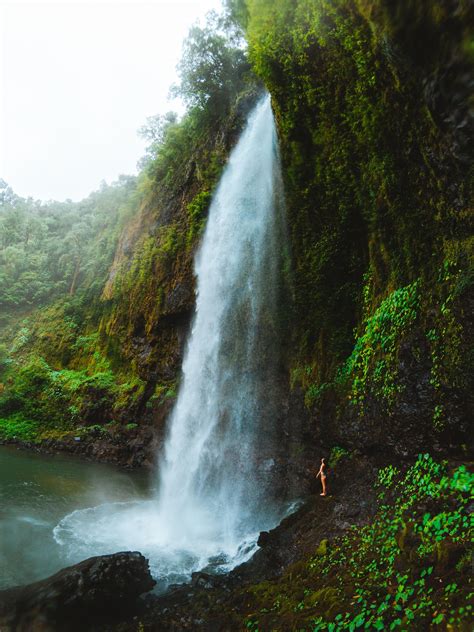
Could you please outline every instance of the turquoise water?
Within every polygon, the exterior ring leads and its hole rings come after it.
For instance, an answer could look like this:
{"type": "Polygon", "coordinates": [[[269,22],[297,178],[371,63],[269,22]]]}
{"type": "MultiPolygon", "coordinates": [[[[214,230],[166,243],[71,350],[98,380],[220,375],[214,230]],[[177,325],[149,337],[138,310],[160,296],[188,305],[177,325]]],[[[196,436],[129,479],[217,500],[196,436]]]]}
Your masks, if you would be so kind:
{"type": "Polygon", "coordinates": [[[82,461],[72,457],[39,455],[9,447],[0,446],[0,589],[31,582],[44,578],[64,567],[84,559],[80,551],[75,555],[55,540],[53,530],[62,518],[74,510],[100,505],[104,503],[139,501],[151,496],[148,477],[144,472],[129,473],[112,466],[82,461]]]}

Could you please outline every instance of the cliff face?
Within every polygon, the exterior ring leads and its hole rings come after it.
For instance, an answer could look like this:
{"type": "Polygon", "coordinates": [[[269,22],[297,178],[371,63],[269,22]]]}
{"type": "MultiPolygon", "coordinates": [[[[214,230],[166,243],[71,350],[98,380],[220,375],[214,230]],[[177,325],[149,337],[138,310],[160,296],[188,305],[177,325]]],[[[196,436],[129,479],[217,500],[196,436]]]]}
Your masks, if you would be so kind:
{"type": "Polygon", "coordinates": [[[207,137],[190,155],[181,154],[182,163],[170,183],[164,183],[158,173],[156,183],[152,181],[149,194],[142,202],[140,211],[121,236],[111,270],[101,298],[102,311],[99,329],[105,352],[118,366],[131,366],[142,380],[146,381],[148,389],[157,384],[175,384],[180,370],[183,346],[194,308],[195,290],[193,260],[204,226],[214,187],[245,122],[248,113],[257,97],[257,93],[252,91],[240,97],[225,120],[217,121],[212,136],[207,137]]]}
{"type": "Polygon", "coordinates": [[[324,445],[412,455],[429,445],[432,450],[462,452],[472,411],[472,287],[471,138],[473,121],[469,110],[472,85],[472,56],[468,51],[468,26],[472,11],[466,3],[399,2],[371,1],[332,2],[326,1],[249,0],[244,17],[254,69],[270,89],[279,129],[284,168],[293,264],[294,304],[288,360],[292,390],[290,407],[303,397],[306,405],[305,422],[324,445]]]}

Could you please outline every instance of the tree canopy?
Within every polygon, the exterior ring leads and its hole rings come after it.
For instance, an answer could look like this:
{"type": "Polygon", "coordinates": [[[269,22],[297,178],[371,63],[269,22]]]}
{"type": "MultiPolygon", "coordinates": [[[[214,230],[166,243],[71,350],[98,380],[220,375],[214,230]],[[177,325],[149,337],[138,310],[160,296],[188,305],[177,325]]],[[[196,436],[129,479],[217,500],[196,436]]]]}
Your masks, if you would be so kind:
{"type": "Polygon", "coordinates": [[[181,97],[188,107],[203,110],[207,107],[214,115],[224,112],[230,103],[243,87],[249,69],[244,42],[240,28],[226,15],[219,15],[214,12],[209,12],[206,23],[202,28],[197,24],[192,27],[184,44],[182,58],[178,66],[180,83],[172,89],[172,93],[181,97]]]}

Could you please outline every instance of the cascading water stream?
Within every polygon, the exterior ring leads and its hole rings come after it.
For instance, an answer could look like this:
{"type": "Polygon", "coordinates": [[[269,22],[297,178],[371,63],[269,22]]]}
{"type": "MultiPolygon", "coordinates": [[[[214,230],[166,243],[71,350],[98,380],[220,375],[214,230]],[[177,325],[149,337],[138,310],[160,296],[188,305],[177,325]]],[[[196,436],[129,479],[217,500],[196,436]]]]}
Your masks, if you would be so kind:
{"type": "Polygon", "coordinates": [[[240,542],[245,531],[255,529],[261,520],[267,492],[257,470],[255,448],[261,432],[262,399],[269,396],[264,391],[274,367],[264,365],[273,358],[274,332],[262,330],[275,319],[279,267],[277,201],[279,167],[274,124],[269,96],[255,108],[244,133],[232,154],[211,206],[204,239],[196,260],[197,290],[196,316],[183,365],[183,379],[176,406],[171,418],[171,429],[161,469],[160,511],[174,522],[173,529],[187,536],[207,524],[217,541],[225,540],[231,548],[240,542]]]}
{"type": "Polygon", "coordinates": [[[183,374],[177,401],[169,422],[169,433],[160,459],[158,497],[148,502],[107,505],[71,513],[54,529],[57,541],[70,547],[71,552],[95,554],[128,548],[139,550],[149,557],[154,573],[171,581],[186,577],[191,572],[209,564],[218,570],[229,568],[251,555],[259,531],[275,525],[284,512],[271,500],[269,475],[275,430],[272,390],[275,386],[278,347],[278,293],[282,245],[281,181],[276,132],[268,95],[255,108],[225,170],[213,199],[202,244],[196,258],[197,294],[196,313],[183,364],[183,374]]]}

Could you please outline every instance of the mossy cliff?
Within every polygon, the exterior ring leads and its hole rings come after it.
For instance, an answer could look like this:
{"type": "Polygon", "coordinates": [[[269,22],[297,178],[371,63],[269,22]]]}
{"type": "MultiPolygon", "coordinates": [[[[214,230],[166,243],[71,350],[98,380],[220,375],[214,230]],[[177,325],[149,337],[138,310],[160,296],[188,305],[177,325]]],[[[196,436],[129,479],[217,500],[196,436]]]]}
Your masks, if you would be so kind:
{"type": "MultiPolygon", "coordinates": [[[[227,3],[233,18],[242,25],[249,45],[249,63],[235,47],[222,59],[238,68],[228,83],[208,86],[207,93],[185,92],[192,108],[181,124],[170,118],[160,132],[164,140],[128,196],[126,221],[121,233],[113,233],[115,252],[106,280],[84,278],[74,294],[33,311],[15,332],[3,332],[1,419],[2,436],[41,439],[92,434],[92,444],[114,442],[127,427],[124,441],[146,451],[152,432],[140,433],[135,426],[161,428],[176,392],[183,346],[194,305],[193,258],[216,182],[258,91],[248,64],[271,93],[279,132],[285,182],[292,263],[287,304],[288,340],[281,390],[288,400],[282,424],[299,463],[319,444],[411,455],[425,448],[462,453],[472,406],[472,292],[471,133],[470,102],[472,59],[468,29],[472,11],[468,2],[413,2],[301,0],[233,0],[227,3]]],[[[191,61],[199,53],[191,46],[191,61]]]]}
{"type": "Polygon", "coordinates": [[[293,263],[292,337],[287,353],[294,402],[303,396],[313,430],[327,443],[410,455],[429,444],[432,449],[462,451],[472,413],[473,371],[472,330],[473,299],[472,144],[468,143],[472,131],[471,98],[473,57],[468,26],[472,21],[472,8],[467,2],[418,2],[299,0],[250,0],[232,5],[246,29],[253,67],[271,92],[279,130],[287,196],[287,208],[293,263]]]}

